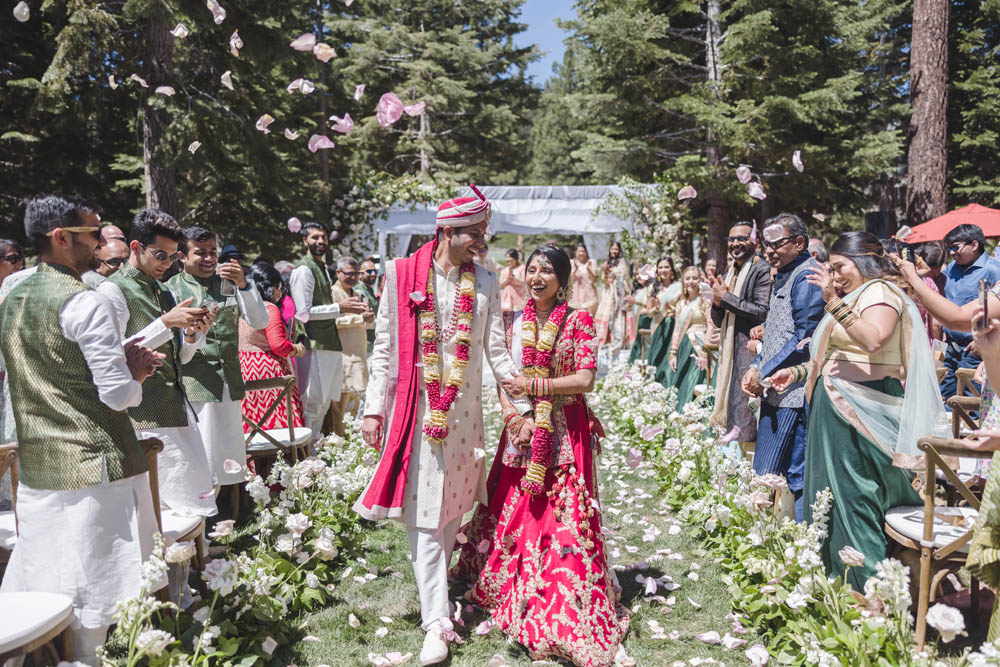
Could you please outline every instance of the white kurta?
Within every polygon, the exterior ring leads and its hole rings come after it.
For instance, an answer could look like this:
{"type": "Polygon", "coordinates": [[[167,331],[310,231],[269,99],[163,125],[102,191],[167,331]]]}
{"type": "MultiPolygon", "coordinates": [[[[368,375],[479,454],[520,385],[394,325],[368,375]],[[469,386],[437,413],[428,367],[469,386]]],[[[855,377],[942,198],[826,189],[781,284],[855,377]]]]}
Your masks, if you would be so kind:
{"type": "MultiPolygon", "coordinates": [[[[214,516],[217,512],[213,489],[212,471],[194,413],[185,405],[188,424],[182,427],[165,427],[136,431],[139,438],[158,438],[163,444],[164,448],[157,458],[159,496],[161,505],[183,515],[214,516]]],[[[125,295],[116,283],[106,280],[98,284],[97,291],[107,297],[112,307],[119,333],[124,334],[130,316],[125,295]]],[[[172,330],[164,325],[162,318],[157,318],[127,340],[141,338],[143,345],[156,348],[168,342],[173,335],[172,330]]],[[[199,335],[194,343],[181,342],[180,359],[182,364],[191,360],[196,352],[204,343],[204,335],[199,335]]]]}
{"type": "MultiPolygon", "coordinates": [[[[105,470],[105,482],[77,490],[36,490],[22,483],[18,493],[19,537],[4,576],[0,591],[37,591],[61,593],[72,597],[77,627],[95,628],[111,624],[117,601],[138,595],[140,588],[140,567],[152,550],[152,537],[156,529],[148,477],[145,473],[114,482],[107,482],[105,470]]],[[[68,299],[60,313],[60,323],[64,335],[79,345],[93,376],[101,401],[113,410],[123,410],[141,403],[141,385],[132,378],[107,299],[95,292],[87,290],[68,299]]]]}
{"type": "MultiPolygon", "coordinates": [[[[449,433],[444,446],[432,445],[423,438],[421,429],[416,429],[412,445],[402,513],[389,512],[382,508],[366,509],[358,502],[354,509],[367,518],[394,518],[413,528],[436,530],[469,511],[477,500],[485,503],[485,449],[482,398],[482,380],[484,351],[495,378],[504,379],[515,376],[515,367],[505,343],[498,280],[492,272],[476,265],[476,296],[468,364],[460,392],[449,412],[449,433]]],[[[396,304],[396,264],[387,264],[386,282],[376,321],[376,336],[364,414],[382,416],[385,434],[391,430],[399,366],[397,313],[408,304],[396,304]]],[[[433,266],[439,331],[451,321],[459,280],[459,268],[454,268],[447,275],[435,262],[433,266]]],[[[441,347],[442,381],[446,380],[457,348],[453,334],[441,347]]],[[[422,425],[429,411],[422,377],[416,421],[422,425]]],[[[530,402],[523,397],[513,402],[524,413],[530,410],[530,402]]]]}

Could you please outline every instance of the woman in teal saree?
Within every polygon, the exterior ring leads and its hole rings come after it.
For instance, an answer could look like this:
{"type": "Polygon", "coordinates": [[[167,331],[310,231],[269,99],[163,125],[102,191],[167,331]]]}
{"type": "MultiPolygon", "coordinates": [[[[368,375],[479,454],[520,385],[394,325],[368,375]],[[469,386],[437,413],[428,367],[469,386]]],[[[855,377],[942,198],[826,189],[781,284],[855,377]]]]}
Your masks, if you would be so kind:
{"type": "Polygon", "coordinates": [[[650,290],[647,299],[648,309],[652,318],[651,327],[652,331],[646,357],[647,364],[655,368],[655,379],[668,387],[667,381],[670,371],[668,363],[668,353],[674,326],[674,305],[681,295],[681,283],[677,281],[673,261],[667,256],[657,262],[656,272],[657,278],[650,290]]]}
{"type": "Polygon", "coordinates": [[[706,378],[706,367],[702,349],[706,330],[710,304],[701,297],[699,291],[700,270],[694,266],[687,266],[682,273],[683,294],[675,307],[677,316],[669,354],[669,365],[672,372],[671,385],[677,389],[676,404],[678,410],[693,398],[695,386],[704,383],[706,378]]]}

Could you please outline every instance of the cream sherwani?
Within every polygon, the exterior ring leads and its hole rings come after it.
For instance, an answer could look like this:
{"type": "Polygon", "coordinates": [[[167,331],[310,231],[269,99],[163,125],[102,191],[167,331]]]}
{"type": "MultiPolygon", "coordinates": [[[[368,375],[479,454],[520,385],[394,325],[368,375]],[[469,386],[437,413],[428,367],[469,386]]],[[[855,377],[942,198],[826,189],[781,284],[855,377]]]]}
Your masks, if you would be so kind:
{"type": "MultiPolygon", "coordinates": [[[[496,378],[505,380],[518,374],[505,342],[498,280],[494,273],[476,264],[476,296],[468,364],[460,392],[449,412],[449,433],[443,446],[432,445],[423,438],[422,429],[416,429],[411,449],[404,504],[401,513],[372,512],[364,508],[359,500],[354,509],[368,519],[393,518],[407,525],[413,564],[420,596],[423,625],[425,629],[434,621],[449,614],[447,591],[447,571],[456,532],[463,515],[473,508],[475,501],[486,502],[485,479],[485,448],[482,399],[483,352],[496,378]]],[[[376,321],[376,338],[371,359],[371,374],[366,394],[364,414],[383,417],[384,433],[390,432],[398,375],[397,313],[408,304],[397,304],[396,269],[394,262],[387,265],[386,282],[376,321]]],[[[433,269],[439,331],[444,330],[452,320],[460,273],[457,267],[447,273],[434,261],[433,269]]],[[[457,349],[453,333],[441,346],[442,382],[446,380],[457,349]]],[[[422,376],[416,419],[422,425],[430,413],[422,376]]],[[[522,397],[513,402],[523,414],[531,410],[530,401],[522,397]]]]}

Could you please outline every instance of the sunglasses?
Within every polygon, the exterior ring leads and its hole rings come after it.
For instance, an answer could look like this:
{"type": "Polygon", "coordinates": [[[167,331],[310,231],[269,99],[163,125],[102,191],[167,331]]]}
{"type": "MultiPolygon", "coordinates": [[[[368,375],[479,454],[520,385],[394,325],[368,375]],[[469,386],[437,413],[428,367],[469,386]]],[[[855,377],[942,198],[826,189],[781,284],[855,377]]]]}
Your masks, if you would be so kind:
{"type": "Polygon", "coordinates": [[[370,270],[365,270],[365,273],[369,275],[377,275],[378,273],[378,269],[368,269],[370,270]]]}
{"type": "Polygon", "coordinates": [[[101,260],[102,263],[110,267],[115,268],[120,268],[128,260],[124,258],[112,258],[105,260],[101,260]]]}
{"type": "Polygon", "coordinates": [[[0,258],[8,263],[12,264],[16,264],[21,263],[24,259],[22,255],[15,253],[11,253],[6,255],[0,256],[0,258]]]}
{"type": "Polygon", "coordinates": [[[744,243],[749,241],[751,239],[747,234],[742,236],[727,236],[727,242],[732,243],[744,243]]]}
{"type": "Polygon", "coordinates": [[[763,245],[767,248],[773,250],[779,249],[795,238],[797,238],[793,236],[787,236],[771,241],[764,240],[763,245]]]}
{"type": "Polygon", "coordinates": [[[169,255],[166,251],[159,249],[150,249],[146,244],[138,243],[145,250],[149,251],[156,261],[160,261],[161,262],[169,260],[170,262],[174,262],[179,258],[181,254],[179,251],[169,255]]]}
{"type": "Polygon", "coordinates": [[[56,231],[62,231],[72,233],[90,233],[96,237],[100,235],[100,228],[91,226],[72,226],[68,227],[58,227],[45,233],[45,236],[52,237],[56,231]]]}
{"type": "Polygon", "coordinates": [[[955,244],[950,245],[947,249],[949,253],[954,253],[959,251],[963,246],[967,244],[966,242],[960,242],[955,244]]]}

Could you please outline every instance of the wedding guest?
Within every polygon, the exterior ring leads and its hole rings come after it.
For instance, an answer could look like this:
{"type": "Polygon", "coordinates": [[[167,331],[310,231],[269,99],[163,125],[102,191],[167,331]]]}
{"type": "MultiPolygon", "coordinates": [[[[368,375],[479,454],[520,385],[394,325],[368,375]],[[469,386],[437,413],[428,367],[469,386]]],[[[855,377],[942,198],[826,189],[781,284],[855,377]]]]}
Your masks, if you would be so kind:
{"type": "MultiPolygon", "coordinates": [[[[804,494],[811,501],[822,490],[830,488],[833,505],[829,515],[829,533],[820,550],[828,574],[843,578],[845,567],[837,553],[848,545],[864,554],[864,566],[851,567],[846,579],[855,590],[864,590],[865,581],[875,574],[875,565],[886,556],[887,539],[883,531],[885,512],[892,507],[922,504],[922,499],[912,486],[910,470],[923,470],[923,459],[916,442],[947,418],[937,385],[931,349],[926,343],[916,306],[896,283],[901,276],[875,236],[867,232],[842,233],[830,250],[831,271],[820,265],[809,269],[808,281],[822,290],[826,314],[811,336],[809,363],[779,370],[772,374],[772,387],[780,393],[809,373],[804,387],[809,405],[804,494]]],[[[804,519],[812,522],[811,505],[805,503],[804,519]]]]}
{"type": "MultiPolygon", "coordinates": [[[[293,374],[288,358],[301,357],[305,352],[305,345],[292,341],[290,323],[283,318],[279,305],[284,295],[284,287],[281,274],[273,267],[267,264],[255,264],[250,270],[250,279],[265,305],[268,315],[268,325],[263,329],[257,329],[241,319],[239,323],[239,358],[241,371],[245,381],[269,379],[293,374]]],[[[282,400],[261,426],[266,430],[288,427],[290,417],[292,427],[303,426],[302,405],[298,387],[294,384],[291,389],[293,415],[289,416],[286,401],[282,400]]],[[[264,415],[280,394],[280,388],[246,392],[241,402],[241,413],[259,425],[264,415]]],[[[244,422],[243,431],[248,432],[251,428],[244,422]]]]}
{"type": "Polygon", "coordinates": [[[601,265],[601,280],[602,288],[596,315],[598,345],[608,348],[610,361],[615,361],[626,343],[628,327],[626,298],[630,292],[632,279],[628,264],[623,255],[621,243],[616,241],[611,244],[607,261],[601,265]]]}
{"type": "Polygon", "coordinates": [[[106,242],[102,249],[98,253],[98,257],[100,264],[96,270],[96,273],[105,278],[109,277],[121,268],[128,260],[130,253],[129,247],[126,243],[116,240],[111,240],[106,242]]]}
{"type": "MultiPolygon", "coordinates": [[[[366,308],[363,314],[345,313],[335,319],[342,346],[343,364],[343,381],[340,400],[333,403],[333,431],[342,437],[345,433],[344,418],[352,418],[360,407],[361,397],[368,383],[367,358],[367,342],[365,331],[369,322],[374,322],[374,313],[366,308]]],[[[353,300],[361,300],[367,307],[367,300],[357,290],[360,280],[360,264],[354,257],[343,257],[338,260],[337,269],[337,281],[332,288],[333,303],[343,304],[353,300]]]]}
{"type": "Polygon", "coordinates": [[[803,345],[812,335],[824,314],[824,302],[821,290],[807,280],[811,269],[822,264],[809,252],[807,245],[808,235],[805,225],[797,215],[783,213],[766,221],[762,233],[767,262],[776,269],[766,320],[763,327],[760,351],[742,379],[743,391],[749,395],[762,396],[753,468],[760,475],[775,473],[784,476],[795,499],[795,513],[798,520],[802,518],[802,495],[806,449],[808,412],[806,403],[804,382],[794,383],[782,393],[764,390],[760,382],[779,369],[797,365],[808,360],[808,351],[803,345]]]}
{"type": "Polygon", "coordinates": [[[24,230],[39,252],[39,267],[12,290],[0,307],[0,343],[7,366],[19,447],[18,540],[0,586],[2,593],[21,591],[60,593],[69,596],[73,605],[72,641],[75,660],[96,665],[96,649],[103,644],[119,602],[140,594],[142,563],[151,554],[156,526],[145,457],[125,409],[141,405],[143,382],[156,370],[162,355],[134,343],[122,344],[108,301],[80,281],[81,274],[98,266],[95,254],[103,243],[98,215],[83,213],[65,198],[48,195],[27,202],[24,230]]]}
{"type": "Polygon", "coordinates": [[[708,258],[705,262],[703,274],[706,279],[710,279],[715,278],[718,274],[718,263],[716,259],[712,258],[708,258]]]}
{"type": "Polygon", "coordinates": [[[649,291],[647,298],[647,309],[651,316],[651,335],[646,357],[646,363],[655,368],[655,379],[665,386],[670,386],[673,372],[669,363],[669,352],[676,320],[676,306],[683,293],[683,286],[677,275],[673,259],[669,257],[663,257],[656,264],[656,279],[649,291]]]}
{"type": "Polygon", "coordinates": [[[655,277],[655,269],[646,265],[637,270],[635,278],[635,288],[633,294],[626,298],[632,309],[634,322],[637,334],[632,344],[628,360],[629,364],[644,358],[644,349],[649,340],[644,341],[639,332],[643,330],[651,330],[652,318],[648,304],[648,294],[655,277]]]}
{"type": "MultiPolygon", "coordinates": [[[[362,262],[360,280],[355,287],[355,291],[364,298],[371,313],[377,313],[379,301],[377,296],[379,273],[374,256],[368,256],[362,262]]],[[[372,351],[375,338],[374,321],[366,322],[366,337],[367,341],[366,350],[369,357],[372,351]]]]}
{"type": "Polygon", "coordinates": [[[808,250],[809,255],[814,258],[818,262],[825,265],[829,262],[829,253],[825,245],[821,239],[815,238],[809,239],[808,250]]]}
{"type": "Polygon", "coordinates": [[[756,441],[757,421],[748,404],[748,398],[741,389],[741,381],[755,356],[748,348],[751,329],[763,322],[766,316],[772,282],[770,265],[756,255],[757,244],[756,227],[742,221],[731,227],[727,240],[729,254],[732,262],[724,278],[715,277],[711,284],[713,294],[712,298],[711,321],[720,329],[719,358],[716,373],[715,403],[710,423],[730,431],[735,427],[739,428],[739,440],[745,444],[756,441]]]}
{"type": "Polygon", "coordinates": [[[194,305],[210,305],[216,312],[215,320],[205,335],[205,342],[184,367],[184,389],[198,420],[198,427],[206,447],[215,485],[220,486],[242,483],[245,479],[244,465],[246,460],[245,441],[243,435],[241,404],[245,391],[238,353],[239,342],[238,323],[241,318],[254,328],[265,328],[269,320],[267,310],[258,292],[247,279],[241,266],[234,260],[228,263],[220,263],[215,234],[206,228],[195,226],[186,228],[178,246],[184,270],[170,279],[166,284],[180,300],[192,299],[194,305]],[[236,461],[241,469],[226,465],[226,461],[236,461]]]}
{"type": "MultiPolygon", "coordinates": [[[[926,243],[921,245],[916,249],[916,254],[918,266],[917,271],[924,281],[928,288],[939,294],[943,293],[944,287],[948,280],[943,273],[942,268],[945,255],[943,247],[937,243],[926,243]]],[[[943,340],[944,336],[942,325],[926,309],[918,299],[917,304],[920,310],[930,340],[943,340]]]]}
{"type": "Polygon", "coordinates": [[[476,263],[493,272],[498,273],[498,267],[495,261],[488,254],[488,245],[484,244],[483,247],[478,250],[477,255],[476,263]]]}
{"type": "Polygon", "coordinates": [[[321,436],[323,421],[333,402],[340,400],[343,381],[343,365],[342,346],[335,318],[348,313],[361,314],[367,311],[367,305],[359,298],[353,298],[338,304],[333,301],[332,280],[325,258],[328,249],[329,237],[325,226],[317,222],[306,222],[301,230],[306,252],[291,275],[290,281],[297,317],[305,321],[305,331],[308,341],[306,353],[296,362],[295,369],[302,397],[305,425],[312,429],[315,438],[321,436]]]}
{"type": "Polygon", "coordinates": [[[500,271],[501,303],[503,311],[518,311],[523,308],[527,294],[527,290],[524,281],[524,266],[519,263],[519,254],[517,250],[512,248],[506,252],[507,263],[500,271]]]}
{"type": "Polygon", "coordinates": [[[584,244],[577,244],[572,261],[570,296],[570,306],[578,310],[585,310],[593,316],[596,312],[598,304],[597,277],[597,268],[595,262],[589,258],[589,254],[584,244]]]}
{"type": "Polygon", "coordinates": [[[694,398],[695,386],[706,382],[706,364],[703,355],[702,347],[704,343],[708,316],[711,304],[700,295],[699,286],[701,275],[697,266],[687,266],[682,273],[683,293],[674,306],[676,314],[676,321],[671,339],[668,357],[668,362],[671,372],[669,379],[671,385],[677,389],[676,403],[678,410],[694,398]]]}
{"type": "Polygon", "coordinates": [[[526,280],[531,297],[522,313],[505,314],[506,340],[515,364],[529,377],[528,392],[534,402],[534,436],[528,441],[519,437],[523,421],[519,410],[500,392],[506,424],[487,481],[488,502],[480,501],[470,522],[462,529],[466,538],[453,574],[474,583],[468,597],[485,609],[503,632],[527,648],[532,660],[564,659],[578,665],[611,665],[629,624],[605,553],[600,512],[597,508],[598,489],[594,419],[585,397],[593,389],[596,372],[595,331],[590,313],[569,309],[564,296],[570,280],[570,259],[563,250],[542,245],[527,258],[526,280]],[[555,339],[551,358],[540,364],[534,353],[547,330],[555,339]],[[548,423],[560,425],[555,438],[548,423]]]}
{"type": "Polygon", "coordinates": [[[7,239],[0,239],[0,286],[7,277],[7,276],[24,268],[24,254],[19,243],[13,240],[7,239]]]}

